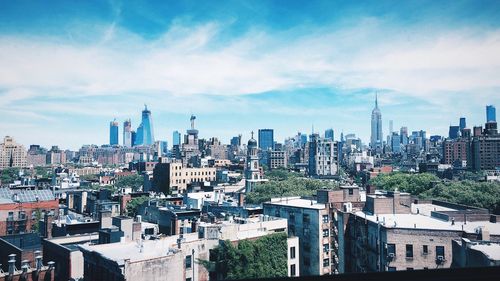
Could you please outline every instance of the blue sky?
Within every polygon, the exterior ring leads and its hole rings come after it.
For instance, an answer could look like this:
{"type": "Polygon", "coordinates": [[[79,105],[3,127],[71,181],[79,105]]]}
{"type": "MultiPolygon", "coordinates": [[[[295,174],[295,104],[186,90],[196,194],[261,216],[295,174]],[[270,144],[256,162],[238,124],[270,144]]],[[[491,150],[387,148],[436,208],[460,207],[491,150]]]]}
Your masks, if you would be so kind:
{"type": "Polygon", "coordinates": [[[466,116],[469,127],[485,123],[485,104],[500,105],[500,1],[257,1],[71,1],[49,1],[0,1],[0,135],[10,135],[23,144],[58,145],[63,148],[77,149],[83,144],[103,144],[108,142],[109,121],[131,118],[134,129],[139,125],[141,111],[145,102],[152,111],[156,138],[171,141],[172,130],[186,131],[191,113],[196,114],[201,137],[218,137],[227,143],[232,136],[242,134],[246,140],[252,130],[274,128],[278,142],[300,131],[310,133],[313,124],[317,132],[334,127],[336,138],[343,132],[356,134],[367,142],[374,95],[378,91],[383,121],[383,133],[387,136],[389,120],[394,120],[394,128],[406,126],[411,130],[427,130],[428,134],[446,135],[450,124],[458,124],[459,117],[466,116]]]}

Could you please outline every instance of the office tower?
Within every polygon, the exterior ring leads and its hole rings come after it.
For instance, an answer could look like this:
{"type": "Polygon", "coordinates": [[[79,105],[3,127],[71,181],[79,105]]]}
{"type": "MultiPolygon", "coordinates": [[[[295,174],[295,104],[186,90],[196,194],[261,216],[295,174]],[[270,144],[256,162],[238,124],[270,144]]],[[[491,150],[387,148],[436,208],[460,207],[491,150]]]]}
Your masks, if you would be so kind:
{"type": "Polygon", "coordinates": [[[466,128],[466,119],[465,117],[461,117],[459,121],[459,127],[460,131],[461,131],[466,128]]]}
{"type": "Polygon", "coordinates": [[[110,124],[110,145],[118,145],[119,131],[119,124],[116,120],[111,121],[110,124]]]}
{"type": "Polygon", "coordinates": [[[449,139],[457,139],[459,136],[459,128],[461,127],[457,126],[450,126],[449,129],[449,139]]]}
{"type": "Polygon", "coordinates": [[[403,145],[407,145],[408,143],[409,138],[408,137],[408,128],[406,127],[401,127],[400,132],[401,144],[403,145]]]}
{"type": "Polygon", "coordinates": [[[181,133],[179,131],[175,130],[173,133],[173,145],[180,145],[181,143],[181,133]]]}
{"type": "Polygon", "coordinates": [[[129,119],[123,122],[123,146],[126,147],[132,147],[132,133],[131,120],[129,119]]]}
{"type": "Polygon", "coordinates": [[[240,135],[233,137],[230,142],[230,145],[234,147],[238,147],[241,146],[241,135],[240,135]]]}
{"type": "Polygon", "coordinates": [[[273,129],[259,129],[258,132],[258,145],[261,150],[265,151],[269,149],[274,149],[274,133],[273,129]]]}
{"type": "Polygon", "coordinates": [[[25,167],[27,162],[27,152],[23,145],[16,143],[12,137],[6,136],[3,143],[0,143],[0,169],[11,167],[25,167]]]}
{"type": "Polygon", "coordinates": [[[471,152],[472,168],[477,171],[482,170],[494,170],[500,168],[500,134],[498,134],[497,123],[494,121],[490,121],[485,124],[485,129],[481,135],[475,135],[472,140],[471,152]]]}
{"type": "Polygon", "coordinates": [[[372,148],[376,148],[377,147],[381,148],[383,140],[382,139],[382,117],[380,109],[378,107],[378,99],[376,94],[375,103],[375,107],[372,111],[371,122],[371,140],[370,144],[372,148]]]}
{"type": "Polygon", "coordinates": [[[334,130],[330,128],[330,129],[325,130],[325,139],[328,139],[333,141],[334,139],[334,130]]]}
{"type": "Polygon", "coordinates": [[[389,123],[389,136],[391,136],[393,132],[393,120],[390,120],[389,123]]]}
{"type": "Polygon", "coordinates": [[[400,137],[397,132],[392,132],[391,135],[391,149],[393,153],[399,153],[401,152],[401,148],[400,137]]]}
{"type": "Polygon", "coordinates": [[[136,145],[142,145],[149,146],[153,144],[154,142],[154,136],[152,120],[151,115],[151,111],[148,110],[146,105],[145,104],[145,108],[142,112],[142,120],[140,125],[137,130],[136,135],[136,145]]]}
{"type": "Polygon", "coordinates": [[[306,134],[300,134],[299,132],[299,139],[301,146],[304,146],[307,142],[308,139],[306,134]]]}
{"type": "Polygon", "coordinates": [[[496,110],[495,106],[491,105],[487,105],[486,108],[486,122],[488,122],[492,121],[496,122],[496,110]]]}
{"type": "Polygon", "coordinates": [[[337,142],[329,139],[324,138],[320,138],[318,134],[312,134],[310,138],[309,147],[309,176],[326,177],[333,176],[337,174],[338,170],[338,147],[337,142]]]}
{"type": "Polygon", "coordinates": [[[132,147],[136,145],[136,138],[137,136],[136,131],[131,131],[131,145],[132,147]]]}

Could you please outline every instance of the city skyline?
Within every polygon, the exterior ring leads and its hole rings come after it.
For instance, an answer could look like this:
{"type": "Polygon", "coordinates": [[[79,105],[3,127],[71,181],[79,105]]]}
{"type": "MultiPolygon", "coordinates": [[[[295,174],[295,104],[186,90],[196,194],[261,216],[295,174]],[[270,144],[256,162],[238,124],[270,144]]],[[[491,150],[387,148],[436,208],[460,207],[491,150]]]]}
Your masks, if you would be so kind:
{"type": "MultiPolygon", "coordinates": [[[[456,1],[451,9],[448,1],[406,1],[395,6],[392,1],[366,2],[363,6],[331,1],[290,2],[285,6],[269,1],[235,2],[213,5],[195,2],[148,2],[138,7],[133,3],[88,1],[74,4],[71,9],[54,0],[50,11],[35,3],[0,3],[0,98],[0,134],[12,136],[27,147],[34,143],[47,147],[54,145],[77,150],[82,144],[104,144],[109,142],[109,121],[115,118],[121,123],[131,117],[134,130],[140,123],[140,108],[145,102],[154,114],[155,138],[172,143],[172,132],[188,129],[190,113],[196,114],[201,138],[216,136],[225,143],[241,133],[244,141],[260,128],[273,128],[278,142],[299,132],[310,134],[312,124],[319,133],[332,127],[337,135],[354,133],[367,144],[370,137],[370,115],[374,93],[379,92],[379,106],[383,114],[383,128],[388,128],[388,120],[394,120],[394,131],[403,126],[412,130],[426,130],[428,135],[447,135],[450,125],[457,125],[460,117],[466,117],[469,128],[485,123],[485,105],[499,105],[500,84],[496,76],[500,69],[500,4],[496,1],[456,1]]],[[[383,130],[383,140],[390,133],[383,130]]]]}

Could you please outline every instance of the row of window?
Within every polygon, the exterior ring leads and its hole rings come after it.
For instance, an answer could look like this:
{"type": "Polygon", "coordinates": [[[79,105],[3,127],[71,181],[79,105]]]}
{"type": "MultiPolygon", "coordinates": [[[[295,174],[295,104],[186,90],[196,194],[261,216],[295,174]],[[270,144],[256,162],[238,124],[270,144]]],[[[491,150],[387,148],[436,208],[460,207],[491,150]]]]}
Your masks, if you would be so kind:
{"type": "MultiPolygon", "coordinates": [[[[408,258],[413,258],[414,256],[414,249],[413,244],[406,244],[405,249],[405,257],[408,258]]],[[[396,245],[394,244],[387,244],[387,252],[388,256],[390,256],[394,257],[396,254],[396,245]]],[[[436,258],[445,256],[445,247],[443,246],[436,246],[435,249],[436,258]]],[[[422,245],[422,255],[428,255],[429,253],[429,246],[427,245],[422,245]]]]}

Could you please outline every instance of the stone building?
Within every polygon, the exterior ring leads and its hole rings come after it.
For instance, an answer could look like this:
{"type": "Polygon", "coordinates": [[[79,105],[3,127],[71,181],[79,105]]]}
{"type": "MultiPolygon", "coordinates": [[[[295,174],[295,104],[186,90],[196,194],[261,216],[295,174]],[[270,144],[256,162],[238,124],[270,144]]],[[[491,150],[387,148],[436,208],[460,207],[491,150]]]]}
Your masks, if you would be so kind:
{"type": "Polygon", "coordinates": [[[166,194],[184,194],[187,190],[188,186],[197,184],[201,185],[207,182],[216,182],[216,168],[210,168],[206,167],[198,168],[189,168],[183,167],[182,163],[178,162],[174,162],[172,163],[157,163],[153,171],[153,188],[159,192],[163,192],[166,194]]]}
{"type": "Polygon", "coordinates": [[[3,143],[0,143],[0,169],[11,167],[26,167],[27,163],[27,152],[22,144],[17,144],[11,136],[5,136],[3,143]]]}

